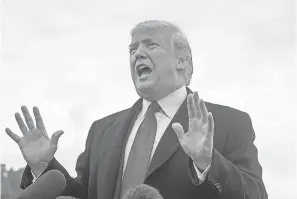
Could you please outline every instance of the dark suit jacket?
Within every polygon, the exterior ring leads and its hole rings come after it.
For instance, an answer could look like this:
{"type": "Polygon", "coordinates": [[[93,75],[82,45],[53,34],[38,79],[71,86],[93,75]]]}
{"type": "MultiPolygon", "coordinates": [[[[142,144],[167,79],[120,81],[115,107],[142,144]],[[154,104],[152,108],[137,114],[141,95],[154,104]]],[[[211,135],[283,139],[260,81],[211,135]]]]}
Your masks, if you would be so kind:
{"type": "MultiPolygon", "coordinates": [[[[186,132],[188,128],[188,117],[186,99],[181,106],[166,130],[155,152],[149,167],[145,183],[158,189],[165,199],[215,199],[219,198],[228,199],[268,199],[267,194],[262,179],[262,168],[258,161],[258,154],[257,149],[253,143],[255,135],[249,115],[243,112],[228,107],[207,103],[206,106],[209,112],[212,112],[215,124],[213,157],[210,169],[204,182],[200,184],[195,172],[192,161],[184,152],[179,143],[176,135],[171,126],[172,122],[180,122],[186,132]]],[[[67,185],[63,195],[68,195],[84,199],[117,199],[119,196],[125,147],[126,142],[135,120],[142,106],[142,101],[140,98],[131,108],[108,116],[93,123],[90,129],[86,143],[85,150],[78,158],[76,168],[77,174],[77,178],[72,178],[59,162],[54,158],[50,163],[45,172],[52,169],[59,169],[65,176],[67,181],[67,185]]],[[[29,167],[27,166],[23,175],[21,186],[24,189],[32,183],[32,175],[29,167]]]]}

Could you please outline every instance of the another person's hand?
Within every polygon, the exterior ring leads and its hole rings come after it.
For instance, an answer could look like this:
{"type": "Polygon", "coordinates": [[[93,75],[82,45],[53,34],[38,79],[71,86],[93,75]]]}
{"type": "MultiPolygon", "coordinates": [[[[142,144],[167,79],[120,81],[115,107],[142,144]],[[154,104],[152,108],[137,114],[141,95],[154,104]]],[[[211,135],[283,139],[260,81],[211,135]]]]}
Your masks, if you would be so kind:
{"type": "Polygon", "coordinates": [[[27,127],[25,124],[19,113],[16,113],[15,116],[16,120],[23,135],[22,138],[14,133],[8,128],[5,129],[6,133],[17,143],[20,148],[22,153],[25,160],[32,170],[35,176],[39,176],[46,168],[48,164],[52,159],[54,155],[57,150],[58,141],[63,132],[62,130],[56,131],[52,136],[50,140],[46,131],[44,124],[38,108],[36,107],[33,108],[33,112],[35,117],[36,127],[31,116],[26,106],[22,106],[21,109],[23,113],[27,127]]]}
{"type": "Polygon", "coordinates": [[[214,121],[211,113],[207,111],[204,101],[198,97],[198,93],[194,91],[194,94],[189,94],[187,98],[187,102],[189,121],[188,132],[184,133],[183,127],[178,123],[172,124],[172,127],[176,133],[180,143],[186,154],[191,157],[194,163],[199,169],[204,170],[211,164],[213,145],[214,121]]]}

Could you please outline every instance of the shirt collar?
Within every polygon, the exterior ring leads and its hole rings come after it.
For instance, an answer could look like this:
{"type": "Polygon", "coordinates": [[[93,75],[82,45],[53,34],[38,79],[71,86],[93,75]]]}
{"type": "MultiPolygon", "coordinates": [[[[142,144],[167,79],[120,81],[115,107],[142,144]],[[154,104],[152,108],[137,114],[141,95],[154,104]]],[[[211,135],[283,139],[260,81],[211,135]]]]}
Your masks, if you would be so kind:
{"type": "MultiPolygon", "coordinates": [[[[172,119],[182,103],[185,99],[187,95],[187,91],[185,86],[182,86],[182,87],[171,93],[165,97],[157,101],[162,109],[169,118],[172,119]]],[[[151,102],[144,99],[143,100],[143,104],[141,113],[141,117],[143,117],[147,110],[151,102]]]]}

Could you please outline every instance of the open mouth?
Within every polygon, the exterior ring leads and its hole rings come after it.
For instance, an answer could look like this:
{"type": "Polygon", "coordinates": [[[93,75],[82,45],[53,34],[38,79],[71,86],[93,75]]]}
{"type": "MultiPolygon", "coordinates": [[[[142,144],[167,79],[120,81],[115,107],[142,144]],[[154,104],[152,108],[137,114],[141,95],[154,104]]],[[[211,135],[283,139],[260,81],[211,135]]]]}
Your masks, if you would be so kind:
{"type": "Polygon", "coordinates": [[[137,67],[137,73],[139,77],[146,77],[150,75],[152,71],[148,66],[144,65],[141,65],[137,67]]]}

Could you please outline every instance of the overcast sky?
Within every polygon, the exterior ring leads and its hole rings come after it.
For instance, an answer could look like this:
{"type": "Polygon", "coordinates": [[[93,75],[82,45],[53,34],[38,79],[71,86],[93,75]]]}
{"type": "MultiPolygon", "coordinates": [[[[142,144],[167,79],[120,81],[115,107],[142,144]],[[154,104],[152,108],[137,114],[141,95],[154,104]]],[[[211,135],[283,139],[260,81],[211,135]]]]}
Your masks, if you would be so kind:
{"type": "Polygon", "coordinates": [[[56,157],[72,175],[75,175],[75,165],[77,157],[83,150],[89,127],[93,121],[117,111],[130,107],[138,98],[130,78],[128,46],[130,41],[130,31],[133,26],[142,20],[159,19],[174,22],[184,31],[188,38],[193,51],[194,73],[190,89],[198,91],[200,96],[207,101],[233,107],[246,112],[251,116],[256,134],[256,145],[259,151],[259,158],[264,170],[263,176],[270,199],[292,198],[296,196],[296,134],[297,130],[296,97],[296,68],[294,68],[294,33],[295,27],[294,0],[284,0],[214,0],[210,1],[196,0],[152,0],[148,1],[138,0],[110,0],[106,1],[90,0],[2,0],[2,59],[0,77],[1,101],[0,106],[0,130],[1,162],[15,168],[24,167],[25,163],[18,147],[5,133],[4,129],[8,127],[20,134],[19,130],[14,118],[14,113],[20,111],[20,105],[27,105],[31,112],[34,105],[39,107],[49,134],[62,128],[65,132],[60,141],[56,157]]]}

